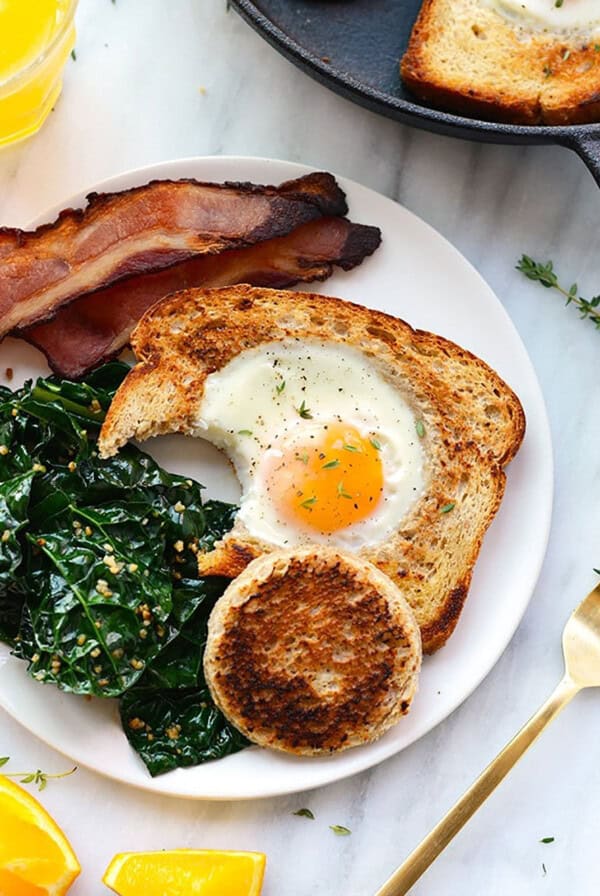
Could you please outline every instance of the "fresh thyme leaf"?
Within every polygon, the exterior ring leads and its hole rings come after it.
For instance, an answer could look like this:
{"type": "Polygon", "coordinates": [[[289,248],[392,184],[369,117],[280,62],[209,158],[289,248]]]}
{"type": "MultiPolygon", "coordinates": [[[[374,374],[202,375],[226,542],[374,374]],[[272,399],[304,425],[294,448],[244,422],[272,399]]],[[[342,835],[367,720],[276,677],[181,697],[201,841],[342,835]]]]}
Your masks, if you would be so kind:
{"type": "Polygon", "coordinates": [[[348,444],[344,444],[343,448],[347,451],[352,452],[357,452],[360,450],[355,446],[353,446],[348,444]]]}
{"type": "Polygon", "coordinates": [[[241,435],[251,436],[252,435],[252,431],[251,430],[243,429],[238,431],[238,434],[241,435]]]}
{"type": "Polygon", "coordinates": [[[347,836],[351,834],[351,830],[344,826],[335,824],[337,825],[329,825],[330,829],[338,836],[347,836]]]}
{"type": "Polygon", "coordinates": [[[333,469],[339,466],[341,462],[337,459],[333,460],[328,462],[322,466],[322,469],[333,469]]]}
{"type": "Polygon", "coordinates": [[[555,288],[557,285],[557,276],[553,269],[553,262],[549,261],[544,264],[533,260],[530,256],[523,255],[517,265],[517,269],[529,279],[540,282],[545,288],[555,288]]]}
{"type": "Polygon", "coordinates": [[[417,420],[416,424],[415,425],[416,431],[419,438],[423,438],[425,435],[425,428],[424,424],[422,420],[417,420]]]}
{"type": "Polygon", "coordinates": [[[303,508],[308,509],[312,509],[313,506],[317,501],[316,495],[303,501],[300,506],[303,508]]]}
{"type": "Polygon", "coordinates": [[[577,283],[573,283],[569,289],[561,285],[554,270],[552,260],[545,263],[535,261],[529,256],[523,255],[517,265],[517,269],[529,279],[539,283],[546,288],[555,290],[564,296],[566,305],[573,304],[579,309],[581,319],[589,319],[596,328],[600,330],[600,294],[589,299],[580,296],[577,283]]]}
{"type": "Polygon", "coordinates": [[[543,844],[547,844],[551,843],[555,841],[555,839],[552,835],[551,837],[546,837],[542,838],[539,842],[543,844]]]}
{"type": "Polygon", "coordinates": [[[5,765],[9,762],[10,758],[11,757],[6,756],[4,757],[0,757],[0,767],[4,766],[5,765]]]}
{"type": "Polygon", "coordinates": [[[453,510],[455,506],[455,502],[449,502],[440,509],[440,513],[443,514],[447,513],[453,510]]]}
{"type": "Polygon", "coordinates": [[[298,454],[297,453],[296,458],[301,461],[304,465],[308,465],[308,453],[301,454],[303,455],[298,454]]]}
{"type": "Polygon", "coordinates": [[[375,450],[380,451],[382,447],[380,441],[375,438],[370,438],[370,443],[375,450]]]}
{"type": "Polygon", "coordinates": [[[302,808],[290,814],[296,816],[305,817],[314,820],[315,816],[311,810],[307,808],[302,808]]]}
{"type": "Polygon", "coordinates": [[[337,486],[337,491],[338,497],[342,497],[348,499],[352,499],[352,495],[351,495],[345,491],[344,486],[342,481],[340,481],[337,486]]]}
{"type": "Polygon", "coordinates": [[[75,48],[71,51],[71,58],[75,61],[77,60],[77,56],[75,48]]]}
{"type": "Polygon", "coordinates": [[[304,399],[296,410],[300,417],[304,419],[312,419],[312,414],[306,406],[304,399]]]}
{"type": "Polygon", "coordinates": [[[285,389],[286,385],[286,381],[282,381],[280,384],[276,385],[276,391],[278,394],[282,394],[285,389]]]}

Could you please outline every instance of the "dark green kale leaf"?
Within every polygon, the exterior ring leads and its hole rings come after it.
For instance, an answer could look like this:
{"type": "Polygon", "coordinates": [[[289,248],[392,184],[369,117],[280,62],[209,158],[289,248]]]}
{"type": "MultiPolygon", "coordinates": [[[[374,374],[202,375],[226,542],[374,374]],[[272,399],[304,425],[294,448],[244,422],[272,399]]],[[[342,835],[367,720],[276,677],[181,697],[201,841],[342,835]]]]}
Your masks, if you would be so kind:
{"type": "Polygon", "coordinates": [[[212,701],[207,686],[190,689],[158,690],[133,687],[120,699],[120,711],[123,728],[130,743],[142,759],[153,777],[178,767],[185,767],[220,758],[238,751],[248,745],[248,741],[228,722],[212,701]]]}
{"type": "Polygon", "coordinates": [[[20,585],[20,575],[18,571],[24,558],[19,535],[27,523],[27,510],[34,472],[29,471],[0,482],[0,639],[11,643],[18,632],[24,600],[24,592],[20,585]]]}
{"type": "Polygon", "coordinates": [[[3,461],[0,457],[0,479],[3,466],[9,465],[22,472],[36,462],[42,463],[41,454],[45,463],[63,463],[73,459],[74,454],[86,454],[95,447],[95,440],[113,396],[129,369],[127,365],[117,362],[112,362],[90,375],[87,383],[74,383],[54,377],[40,378],[33,384],[29,382],[15,392],[0,386],[0,444],[9,449],[3,461]]]}
{"type": "MultiPolygon", "coordinates": [[[[203,684],[202,663],[207,634],[208,618],[216,601],[222,594],[229,583],[227,579],[220,577],[199,578],[197,574],[197,551],[209,549],[231,529],[236,507],[219,501],[208,501],[202,508],[205,529],[198,536],[187,541],[174,542],[180,550],[170,552],[174,580],[172,613],[169,622],[171,628],[169,642],[162,652],[153,662],[140,682],[140,687],[169,688],[196,687],[199,683],[203,684]]],[[[190,503],[185,512],[190,515],[192,507],[190,503]]]]}
{"type": "Polygon", "coordinates": [[[34,473],[30,470],[0,483],[0,595],[7,589],[14,578],[22,559],[22,551],[18,536],[20,531],[27,524],[27,514],[29,499],[34,473]]]}
{"type": "Polygon", "coordinates": [[[148,504],[138,502],[107,504],[97,508],[70,507],[67,513],[55,519],[57,529],[28,536],[34,547],[27,576],[29,617],[35,645],[29,672],[39,680],[53,681],[63,689],[77,693],[117,696],[139,679],[146,667],[168,641],[167,621],[172,607],[171,574],[160,549],[163,520],[150,514],[148,504]]]}
{"type": "Polygon", "coordinates": [[[199,547],[203,550],[207,551],[212,549],[216,541],[220,540],[225,534],[231,530],[234,524],[236,514],[238,509],[236,505],[231,504],[216,500],[209,500],[203,504],[203,509],[205,520],[205,531],[199,543],[199,547]]]}
{"type": "Polygon", "coordinates": [[[183,688],[196,687],[203,679],[202,666],[207,634],[208,617],[216,601],[222,594],[229,581],[218,577],[209,578],[190,578],[177,581],[173,594],[173,611],[170,619],[171,633],[171,640],[157,658],[152,662],[140,683],[140,687],[149,688],[183,688]]]}
{"type": "Polygon", "coordinates": [[[151,664],[137,685],[126,692],[120,699],[121,722],[130,743],[143,760],[153,777],[177,767],[184,767],[219,758],[242,749],[250,743],[225,718],[213,702],[203,675],[203,655],[206,642],[208,618],[214,604],[227,585],[227,580],[215,577],[203,579],[182,579],[175,590],[172,618],[180,627],[180,632],[151,664]]]}
{"type": "Polygon", "coordinates": [[[0,596],[0,643],[5,643],[14,648],[16,644],[16,639],[20,634],[23,625],[22,621],[27,593],[24,589],[20,580],[16,579],[0,596]]]}
{"type": "Polygon", "coordinates": [[[39,378],[33,386],[26,384],[19,402],[21,408],[28,414],[52,425],[56,430],[61,431],[68,437],[78,439],[82,430],[86,433],[97,434],[116,391],[130,368],[121,362],[110,362],[89,375],[86,382],[73,382],[55,377],[39,378]]]}
{"type": "MultiPolygon", "coordinates": [[[[5,387],[0,387],[0,640],[12,644],[19,630],[25,595],[21,583],[21,566],[23,558],[22,533],[28,522],[28,507],[32,483],[35,473],[30,449],[21,439],[22,419],[18,419],[15,404],[15,394],[5,387]]],[[[35,445],[41,438],[36,424],[36,438],[28,440],[35,445]]]]}

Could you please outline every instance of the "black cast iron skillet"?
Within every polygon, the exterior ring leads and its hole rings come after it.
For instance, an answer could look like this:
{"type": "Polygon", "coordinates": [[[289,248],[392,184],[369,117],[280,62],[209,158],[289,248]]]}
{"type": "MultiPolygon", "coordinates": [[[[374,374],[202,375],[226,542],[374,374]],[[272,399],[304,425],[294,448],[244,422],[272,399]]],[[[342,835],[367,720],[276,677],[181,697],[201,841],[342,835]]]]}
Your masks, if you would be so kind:
{"type": "Polygon", "coordinates": [[[304,71],[339,94],[371,110],[405,123],[447,135],[485,142],[539,144],[558,144],[574,150],[584,161],[600,186],[600,124],[560,126],[524,126],[477,120],[437,110],[419,103],[404,89],[400,79],[398,63],[405,49],[422,0],[253,0],[229,0],[239,13],[271,44],[304,71]]]}

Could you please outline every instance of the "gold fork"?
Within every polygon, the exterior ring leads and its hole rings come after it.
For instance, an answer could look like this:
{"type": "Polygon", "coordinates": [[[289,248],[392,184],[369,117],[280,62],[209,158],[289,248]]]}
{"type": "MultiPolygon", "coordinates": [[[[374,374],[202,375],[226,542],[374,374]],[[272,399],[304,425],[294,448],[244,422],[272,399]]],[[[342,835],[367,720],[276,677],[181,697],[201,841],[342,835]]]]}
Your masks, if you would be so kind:
{"type": "Polygon", "coordinates": [[[546,727],[581,689],[600,685],[600,583],[582,602],[572,614],[565,627],[562,640],[565,665],[565,674],[551,696],[491,763],[430,833],[377,892],[374,896],[404,896],[482,804],[546,727]]]}

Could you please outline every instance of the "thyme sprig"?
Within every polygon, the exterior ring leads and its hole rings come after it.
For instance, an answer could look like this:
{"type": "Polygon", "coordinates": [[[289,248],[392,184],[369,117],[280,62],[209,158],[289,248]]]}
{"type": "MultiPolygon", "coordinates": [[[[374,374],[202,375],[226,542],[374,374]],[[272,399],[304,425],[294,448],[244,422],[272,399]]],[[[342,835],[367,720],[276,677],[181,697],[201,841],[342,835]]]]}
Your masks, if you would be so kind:
{"type": "Polygon", "coordinates": [[[312,412],[308,409],[304,400],[302,400],[301,404],[296,410],[300,417],[304,419],[312,419],[312,412]]]}
{"type": "Polygon", "coordinates": [[[516,267],[522,273],[530,280],[538,282],[546,288],[555,290],[562,294],[566,300],[565,305],[573,304],[578,308],[582,319],[589,319],[597,329],[600,329],[600,295],[587,299],[579,294],[578,285],[574,282],[568,290],[558,281],[558,277],[550,260],[545,263],[537,262],[527,255],[523,255],[516,267]]]}
{"type": "MultiPolygon", "coordinates": [[[[43,791],[47,785],[49,779],[59,779],[72,775],[77,769],[77,765],[69,770],[61,773],[48,773],[38,769],[33,772],[1,772],[6,778],[16,778],[22,784],[33,784],[37,785],[39,791],[43,791]]],[[[9,756],[0,757],[0,768],[4,766],[11,760],[9,756]]]]}

